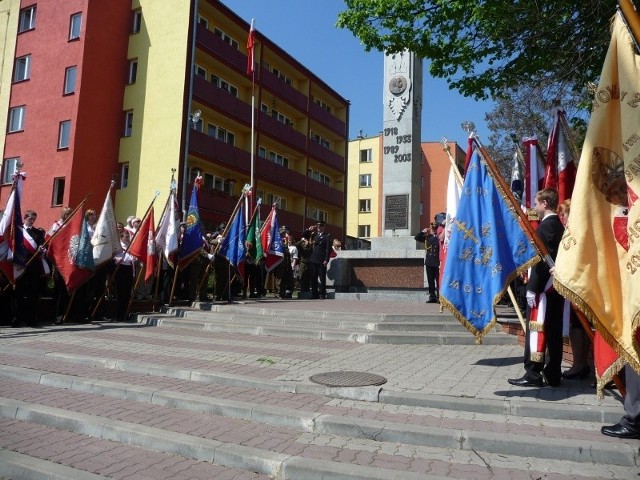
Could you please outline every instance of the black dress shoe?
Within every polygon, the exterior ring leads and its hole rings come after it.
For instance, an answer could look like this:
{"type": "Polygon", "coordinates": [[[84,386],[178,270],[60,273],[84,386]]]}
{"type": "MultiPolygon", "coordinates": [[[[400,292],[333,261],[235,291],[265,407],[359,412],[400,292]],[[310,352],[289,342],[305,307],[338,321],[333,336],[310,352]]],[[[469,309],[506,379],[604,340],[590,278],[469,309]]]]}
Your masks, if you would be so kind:
{"type": "Polygon", "coordinates": [[[608,436],[619,438],[632,439],[636,439],[640,438],[640,431],[630,429],[624,426],[619,423],[611,426],[605,426],[601,427],[601,433],[608,436]]]}
{"type": "Polygon", "coordinates": [[[508,383],[515,386],[526,387],[542,387],[543,383],[542,379],[536,380],[531,380],[523,377],[516,379],[508,379],[508,383]]]}

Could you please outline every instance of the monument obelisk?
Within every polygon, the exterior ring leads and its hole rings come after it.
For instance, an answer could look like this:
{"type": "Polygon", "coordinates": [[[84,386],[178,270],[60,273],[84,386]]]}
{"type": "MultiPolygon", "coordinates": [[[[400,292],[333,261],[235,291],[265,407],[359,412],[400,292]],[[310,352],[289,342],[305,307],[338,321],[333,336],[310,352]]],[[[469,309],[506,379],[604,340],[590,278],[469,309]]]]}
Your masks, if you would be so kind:
{"type": "Polygon", "coordinates": [[[382,229],[382,237],[413,237],[420,229],[419,221],[420,194],[421,142],[422,80],[422,59],[408,51],[385,54],[384,64],[383,125],[383,134],[382,229]]]}

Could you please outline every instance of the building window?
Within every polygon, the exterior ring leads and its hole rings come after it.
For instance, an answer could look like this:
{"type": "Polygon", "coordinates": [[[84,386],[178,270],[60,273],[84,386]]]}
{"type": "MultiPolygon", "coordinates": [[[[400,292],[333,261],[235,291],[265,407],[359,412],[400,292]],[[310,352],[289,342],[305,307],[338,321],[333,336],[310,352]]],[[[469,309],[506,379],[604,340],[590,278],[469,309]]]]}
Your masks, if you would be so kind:
{"type": "Polygon", "coordinates": [[[234,39],[221,30],[215,27],[214,32],[214,33],[226,43],[237,50],[239,50],[239,43],[234,39]]]}
{"type": "Polygon", "coordinates": [[[120,188],[123,189],[128,187],[129,166],[129,163],[124,163],[121,168],[121,177],[120,188]]]}
{"type": "Polygon", "coordinates": [[[313,132],[310,133],[311,140],[315,142],[328,149],[330,149],[330,142],[324,138],[320,135],[313,132]]]}
{"type": "Polygon", "coordinates": [[[59,134],[58,149],[62,149],[69,148],[70,140],[71,120],[60,122],[59,130],[59,134]]]}
{"type": "Polygon", "coordinates": [[[64,199],[65,181],[65,177],[57,177],[59,178],[54,178],[53,183],[52,202],[52,206],[58,206],[63,205],[64,199]]]}
{"type": "Polygon", "coordinates": [[[329,176],[322,173],[314,170],[312,169],[308,169],[308,177],[313,179],[313,180],[317,181],[326,185],[330,185],[331,183],[331,179],[329,176]]]}
{"type": "Polygon", "coordinates": [[[128,71],[127,84],[133,84],[136,82],[137,76],[138,60],[136,59],[132,59],[128,61],[128,71]]]}
{"type": "Polygon", "coordinates": [[[21,10],[20,13],[18,32],[19,33],[30,30],[35,28],[36,12],[36,6],[34,5],[21,10]]]}
{"type": "Polygon", "coordinates": [[[372,161],[372,149],[362,149],[364,150],[360,150],[360,163],[371,163],[372,161]]]}
{"type": "Polygon", "coordinates": [[[230,94],[237,98],[238,96],[238,91],[237,87],[233,86],[226,81],[217,76],[218,75],[211,74],[211,83],[230,94]]]}
{"type": "Polygon", "coordinates": [[[66,68],[65,72],[64,87],[63,94],[67,95],[75,92],[76,76],[77,70],[77,66],[74,66],[66,68]]]}
{"type": "Polygon", "coordinates": [[[370,174],[363,174],[359,175],[359,186],[362,187],[371,187],[372,185],[372,175],[370,174]]]}
{"type": "Polygon", "coordinates": [[[332,110],[330,105],[329,105],[322,100],[316,97],[313,97],[313,101],[323,109],[329,113],[331,113],[332,110]]]}
{"type": "Polygon", "coordinates": [[[198,15],[198,24],[208,29],[209,23],[208,19],[200,15],[198,15]]]}
{"type": "Polygon", "coordinates": [[[422,216],[424,211],[424,206],[423,202],[420,202],[419,209],[419,216],[422,216]]]}
{"type": "Polygon", "coordinates": [[[371,227],[370,225],[359,225],[358,228],[358,237],[370,237],[371,227]]]}
{"type": "Polygon", "coordinates": [[[271,72],[279,79],[283,81],[287,84],[291,86],[293,85],[293,82],[291,78],[287,75],[278,69],[274,67],[271,72]]]}
{"type": "Polygon", "coordinates": [[[286,116],[279,112],[274,109],[272,109],[271,116],[279,122],[289,126],[293,126],[293,122],[286,116]]]}
{"type": "Polygon", "coordinates": [[[261,146],[259,146],[258,151],[258,156],[262,158],[266,158],[267,156],[267,151],[265,147],[261,146]]]}
{"type": "Polygon", "coordinates": [[[282,210],[286,210],[287,208],[287,199],[274,194],[270,193],[266,195],[267,205],[272,205],[276,204],[278,208],[282,210]]]}
{"type": "Polygon", "coordinates": [[[125,114],[124,133],[123,137],[129,137],[132,135],[133,119],[133,111],[126,111],[125,114]]]}
{"type": "Polygon", "coordinates": [[[24,130],[24,126],[26,113],[26,106],[20,106],[11,108],[9,112],[8,133],[22,131],[24,130]]]}
{"type": "Polygon", "coordinates": [[[77,13],[72,15],[70,21],[69,40],[74,40],[79,38],[80,36],[82,20],[82,13],[77,13]]]}
{"type": "Polygon", "coordinates": [[[328,212],[327,212],[323,210],[312,208],[308,208],[307,211],[307,216],[312,219],[318,221],[323,221],[327,223],[328,223],[328,212]]]}
{"type": "Polygon", "coordinates": [[[196,64],[194,66],[194,73],[197,75],[206,79],[207,75],[207,70],[204,68],[196,64]]]}
{"type": "Polygon", "coordinates": [[[19,156],[14,158],[6,158],[3,163],[2,182],[4,184],[8,184],[13,182],[13,176],[18,170],[19,156]]]}
{"type": "Polygon", "coordinates": [[[131,33],[134,34],[139,33],[141,29],[142,19],[142,14],[141,10],[134,10],[132,14],[132,28],[131,33]]]}
{"type": "Polygon", "coordinates": [[[277,164],[286,168],[289,168],[289,159],[280,154],[270,150],[268,159],[272,162],[276,163],[277,164]]]}
{"type": "Polygon", "coordinates": [[[362,213],[366,213],[371,212],[371,200],[369,199],[360,199],[359,202],[359,212],[362,213]]]}
{"type": "Polygon", "coordinates": [[[27,80],[30,78],[30,54],[22,57],[16,58],[14,68],[14,76],[13,81],[16,82],[27,80]]]}

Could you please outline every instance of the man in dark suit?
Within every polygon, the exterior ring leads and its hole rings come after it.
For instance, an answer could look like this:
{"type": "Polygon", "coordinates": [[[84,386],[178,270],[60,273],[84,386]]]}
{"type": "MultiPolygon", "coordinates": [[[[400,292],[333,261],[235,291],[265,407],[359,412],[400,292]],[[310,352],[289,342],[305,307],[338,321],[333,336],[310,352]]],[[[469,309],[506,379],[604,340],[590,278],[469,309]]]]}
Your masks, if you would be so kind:
{"type": "Polygon", "coordinates": [[[325,231],[325,221],[318,221],[316,225],[309,228],[305,233],[309,232],[311,236],[311,242],[313,246],[309,261],[312,297],[313,299],[326,298],[326,277],[327,265],[329,261],[330,252],[332,251],[330,234],[325,231]]]}
{"type": "Polygon", "coordinates": [[[425,258],[424,262],[427,279],[429,296],[427,303],[439,303],[438,273],[439,274],[440,257],[439,253],[440,243],[436,234],[437,230],[437,223],[432,223],[429,227],[424,229],[414,236],[414,239],[419,242],[423,242],[425,246],[425,258]]]}
{"type": "MultiPolygon", "coordinates": [[[[526,293],[528,307],[526,336],[524,356],[525,374],[520,378],[507,380],[513,386],[532,386],[541,387],[546,382],[550,386],[559,386],[561,381],[561,367],[563,347],[562,331],[563,303],[563,297],[552,288],[551,276],[548,265],[543,261],[532,267],[526,293]],[[530,310],[538,307],[539,297],[543,292],[546,297],[546,308],[544,314],[544,331],[549,355],[545,366],[544,352],[538,352],[539,358],[532,358],[530,341],[532,322],[530,315],[530,310]]],[[[536,232],[553,260],[555,260],[558,249],[564,230],[556,211],[558,204],[558,192],[554,189],[542,189],[536,195],[534,205],[540,219],[536,232]]]]}

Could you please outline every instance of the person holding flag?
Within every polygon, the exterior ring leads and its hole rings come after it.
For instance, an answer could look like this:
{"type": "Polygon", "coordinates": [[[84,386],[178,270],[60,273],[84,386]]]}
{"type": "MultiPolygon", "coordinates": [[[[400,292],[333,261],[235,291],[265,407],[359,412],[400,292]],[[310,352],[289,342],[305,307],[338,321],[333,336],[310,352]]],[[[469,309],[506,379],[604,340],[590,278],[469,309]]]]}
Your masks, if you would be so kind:
{"type": "MultiPolygon", "coordinates": [[[[563,305],[564,299],[552,287],[552,279],[549,267],[545,262],[539,262],[532,268],[527,285],[526,299],[529,308],[526,334],[524,358],[525,375],[520,378],[507,380],[511,385],[531,387],[531,386],[542,387],[545,382],[550,386],[560,386],[562,375],[561,369],[563,344],[562,329],[563,305]],[[548,361],[545,366],[545,345],[549,353],[548,361]]],[[[556,189],[544,189],[537,192],[534,198],[534,207],[540,219],[536,232],[554,261],[565,229],[556,212],[558,205],[558,194],[556,189]]]]}

